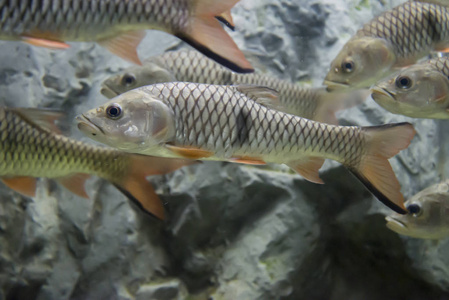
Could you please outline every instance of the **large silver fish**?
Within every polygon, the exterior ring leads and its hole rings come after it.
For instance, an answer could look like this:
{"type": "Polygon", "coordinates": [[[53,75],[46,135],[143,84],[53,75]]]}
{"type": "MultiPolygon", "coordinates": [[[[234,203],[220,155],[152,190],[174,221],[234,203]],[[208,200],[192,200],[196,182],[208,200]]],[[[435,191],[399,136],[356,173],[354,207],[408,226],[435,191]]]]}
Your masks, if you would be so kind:
{"type": "Polygon", "coordinates": [[[99,176],[111,182],[146,211],[161,219],[164,217],[164,209],[162,203],[147,180],[146,176],[158,174],[164,174],[191,163],[191,161],[175,159],[165,159],[126,153],[109,148],[97,147],[73,140],[56,133],[57,129],[55,121],[64,115],[59,112],[35,109],[12,109],[0,107],[0,177],[5,184],[15,190],[25,195],[33,197],[35,193],[37,177],[53,178],[71,191],[80,196],[88,198],[84,185],[85,180],[91,175],[99,176]]]}
{"type": "Polygon", "coordinates": [[[447,181],[429,187],[418,193],[405,203],[408,213],[404,215],[394,214],[386,217],[388,228],[400,234],[423,239],[441,239],[449,237],[449,182],[447,181]]]}
{"type": "Polygon", "coordinates": [[[302,87],[289,81],[283,80],[257,73],[249,74],[237,74],[225,68],[198,52],[181,50],[167,52],[159,56],[147,59],[142,66],[131,67],[105,80],[102,85],[101,93],[107,97],[111,98],[135,88],[152,84],[178,81],[224,85],[239,84],[266,86],[279,92],[279,102],[276,108],[289,113],[309,119],[332,124],[338,123],[334,113],[338,110],[350,107],[363,102],[367,95],[363,91],[348,93],[329,93],[323,88],[314,88],[302,87]]]}
{"type": "Polygon", "coordinates": [[[369,87],[378,80],[389,74],[397,68],[412,64],[432,51],[445,51],[449,46],[449,2],[436,1],[408,1],[377,17],[363,26],[346,44],[331,64],[330,70],[325,78],[324,83],[330,90],[349,87],[354,88],[369,87]]]}
{"type": "Polygon", "coordinates": [[[145,35],[145,29],[157,29],[175,35],[206,55],[237,72],[252,72],[252,67],[228,34],[224,31],[215,17],[233,24],[229,10],[240,0],[46,0],[42,1],[20,0],[12,1],[0,1],[0,39],[11,40],[20,40],[35,45],[58,49],[70,47],[64,41],[94,41],[105,47],[115,54],[133,62],[140,64],[136,49],[145,35]]]}
{"type": "Polygon", "coordinates": [[[356,175],[379,199],[398,212],[405,212],[400,186],[390,165],[388,159],[409,145],[416,132],[410,123],[393,124],[373,127],[335,126],[313,121],[267,108],[266,104],[276,98],[276,94],[268,88],[249,86],[225,86],[176,82],[145,86],[122,94],[108,102],[77,117],[79,129],[93,139],[129,152],[166,157],[178,157],[209,160],[221,160],[252,164],[263,164],[267,162],[284,163],[312,182],[322,183],[318,172],[327,157],[341,163],[356,175]]]}
{"type": "Polygon", "coordinates": [[[416,118],[449,119],[449,58],[444,57],[429,60],[404,69],[395,75],[380,81],[372,87],[372,97],[377,103],[390,112],[416,118]]]}

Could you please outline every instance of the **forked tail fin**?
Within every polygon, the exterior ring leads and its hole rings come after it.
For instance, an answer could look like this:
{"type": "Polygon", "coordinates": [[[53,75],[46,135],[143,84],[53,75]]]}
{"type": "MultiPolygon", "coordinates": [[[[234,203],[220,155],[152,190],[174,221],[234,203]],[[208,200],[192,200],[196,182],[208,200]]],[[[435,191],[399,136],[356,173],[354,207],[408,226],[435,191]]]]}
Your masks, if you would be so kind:
{"type": "Polygon", "coordinates": [[[348,167],[355,176],[381,201],[389,207],[399,213],[404,214],[407,212],[404,205],[404,198],[400,191],[400,185],[394,173],[388,160],[402,150],[408,147],[416,132],[410,123],[398,123],[396,124],[389,124],[380,126],[364,127],[366,138],[366,151],[360,162],[357,166],[348,167]]]}
{"type": "Polygon", "coordinates": [[[195,163],[193,160],[177,159],[173,159],[140,155],[131,155],[130,163],[127,174],[125,174],[121,180],[114,181],[115,186],[121,191],[142,209],[160,219],[164,219],[164,208],[161,201],[155,192],[150,182],[146,181],[146,177],[152,175],[160,175],[169,173],[187,165],[195,163]]]}
{"type": "Polygon", "coordinates": [[[240,0],[195,0],[194,16],[185,32],[178,32],[174,34],[210,58],[238,73],[249,73],[254,71],[251,65],[232,39],[221,26],[216,16],[233,24],[229,13],[230,9],[240,0]]]}

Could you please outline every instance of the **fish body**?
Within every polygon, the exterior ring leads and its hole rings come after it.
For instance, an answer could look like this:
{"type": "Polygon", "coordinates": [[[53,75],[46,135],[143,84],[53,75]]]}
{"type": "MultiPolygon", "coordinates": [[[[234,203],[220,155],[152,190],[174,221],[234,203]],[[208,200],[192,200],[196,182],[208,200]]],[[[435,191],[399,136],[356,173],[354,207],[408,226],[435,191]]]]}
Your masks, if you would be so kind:
{"type": "Polygon", "coordinates": [[[378,198],[397,211],[404,212],[399,184],[387,159],[408,146],[415,133],[411,124],[402,124],[368,128],[335,126],[317,122],[268,108],[265,104],[277,96],[271,90],[263,87],[245,86],[225,86],[179,82],[152,85],[135,89],[120,95],[109,102],[78,117],[78,128],[93,139],[128,152],[167,157],[178,157],[207,160],[220,160],[252,164],[264,164],[269,162],[286,164],[310,181],[321,183],[318,172],[326,157],[341,162],[369,187],[378,198]]]}
{"type": "Polygon", "coordinates": [[[332,63],[324,82],[330,89],[370,87],[376,81],[392,72],[397,68],[403,67],[412,64],[432,51],[445,51],[449,46],[449,3],[444,4],[440,1],[408,1],[375,18],[366,24],[348,41],[332,63]]]}
{"type": "Polygon", "coordinates": [[[9,40],[21,40],[35,45],[53,48],[68,48],[64,41],[95,41],[104,46],[114,53],[133,62],[140,64],[136,48],[144,36],[146,29],[155,29],[164,31],[180,38],[210,57],[238,72],[251,72],[252,68],[230,37],[223,29],[215,17],[223,15],[231,9],[239,0],[224,1],[212,0],[54,0],[40,1],[23,0],[19,1],[0,1],[0,39],[9,40]]]}
{"type": "Polygon", "coordinates": [[[309,119],[334,124],[338,123],[335,116],[335,111],[355,105],[364,100],[364,96],[356,94],[329,93],[323,88],[312,88],[304,87],[286,80],[282,80],[258,73],[246,74],[235,73],[196,51],[185,50],[167,52],[159,56],[145,60],[142,66],[131,67],[107,79],[103,82],[101,91],[106,97],[111,98],[135,88],[152,84],[178,81],[224,85],[243,84],[250,85],[265,86],[275,90],[279,93],[279,102],[276,108],[285,112],[309,119]]]}
{"type": "Polygon", "coordinates": [[[53,122],[63,116],[59,112],[35,109],[18,109],[0,108],[0,176],[6,185],[28,196],[34,196],[37,177],[54,178],[71,191],[82,197],[89,197],[84,189],[84,182],[91,175],[95,175],[110,181],[133,200],[148,212],[163,219],[163,208],[161,203],[150,184],[144,179],[147,175],[167,173],[189,163],[185,161],[160,160],[160,158],[147,157],[121,152],[114,149],[94,146],[70,139],[62,135],[55,133],[56,127],[53,122]]]}
{"type": "Polygon", "coordinates": [[[392,214],[386,218],[388,228],[402,235],[425,239],[441,239],[449,237],[449,182],[447,181],[426,188],[406,201],[405,205],[409,212],[404,215],[392,214]]]}
{"type": "Polygon", "coordinates": [[[431,59],[404,69],[390,77],[382,80],[375,84],[371,90],[373,99],[384,108],[393,113],[416,118],[449,119],[449,58],[445,57],[431,59]]]}

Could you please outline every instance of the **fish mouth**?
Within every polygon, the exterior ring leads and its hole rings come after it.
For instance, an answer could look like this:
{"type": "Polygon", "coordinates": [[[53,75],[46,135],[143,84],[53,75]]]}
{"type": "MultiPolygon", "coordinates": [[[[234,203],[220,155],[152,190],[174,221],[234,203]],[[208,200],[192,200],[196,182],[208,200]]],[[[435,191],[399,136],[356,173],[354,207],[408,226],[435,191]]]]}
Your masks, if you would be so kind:
{"type": "Polygon", "coordinates": [[[115,91],[109,86],[107,84],[103,84],[100,90],[101,94],[102,94],[106,97],[110,99],[115,97],[119,95],[119,93],[115,91]]]}
{"type": "Polygon", "coordinates": [[[338,90],[348,89],[350,86],[349,84],[341,82],[337,82],[328,80],[324,80],[323,85],[325,85],[328,92],[330,92],[338,90]]]}
{"type": "Polygon", "coordinates": [[[96,136],[100,133],[104,135],[105,134],[103,130],[103,129],[90,120],[88,117],[83,114],[76,116],[76,121],[78,122],[77,126],[80,131],[84,133],[89,135],[96,136]]]}
{"type": "Polygon", "coordinates": [[[394,94],[390,92],[386,89],[381,87],[375,86],[371,89],[372,93],[372,98],[376,101],[386,97],[395,100],[395,94],[394,94]]]}
{"type": "Polygon", "coordinates": [[[406,224],[391,216],[387,216],[385,219],[387,222],[386,226],[391,230],[396,232],[401,233],[407,231],[408,229],[406,225],[406,224]]]}

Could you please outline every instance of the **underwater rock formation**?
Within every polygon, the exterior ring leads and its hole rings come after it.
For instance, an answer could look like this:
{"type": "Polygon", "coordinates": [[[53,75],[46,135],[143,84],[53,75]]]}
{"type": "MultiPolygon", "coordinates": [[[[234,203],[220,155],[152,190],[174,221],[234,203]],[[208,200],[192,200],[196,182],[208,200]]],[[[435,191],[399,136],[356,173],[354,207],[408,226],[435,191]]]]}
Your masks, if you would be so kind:
{"type": "MultiPolygon", "coordinates": [[[[356,179],[335,162],[327,162],[321,173],[325,185],[310,184],[284,166],[273,165],[258,167],[219,162],[205,162],[168,175],[149,178],[166,205],[169,217],[166,223],[150,218],[138,209],[110,184],[97,178],[88,181],[87,190],[92,200],[79,198],[51,181],[41,179],[37,195],[34,199],[24,198],[2,185],[0,189],[0,299],[187,299],[426,299],[445,299],[449,297],[449,243],[445,240],[438,243],[399,236],[385,227],[384,216],[391,212],[376,200],[356,179]]],[[[303,80],[319,86],[333,57],[363,22],[403,1],[334,1],[242,0],[232,12],[238,29],[232,35],[238,44],[258,58],[265,71],[284,79],[303,80]]],[[[100,47],[90,43],[76,44],[66,51],[52,51],[15,42],[0,42],[0,100],[2,105],[62,108],[71,117],[106,100],[100,93],[100,84],[106,77],[130,65],[100,47]]],[[[418,133],[410,147],[391,160],[406,198],[447,176],[446,158],[449,145],[442,136],[447,126],[443,121],[417,120],[388,113],[370,99],[364,105],[339,113],[341,124],[366,126],[405,121],[413,123],[418,133]]],[[[149,32],[139,50],[141,58],[159,54],[166,49],[184,46],[176,39],[161,32],[149,32]]],[[[88,141],[74,127],[72,136],[88,141]]]]}

